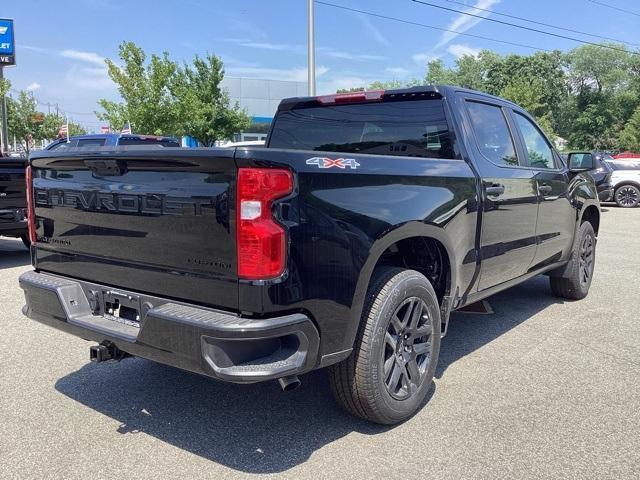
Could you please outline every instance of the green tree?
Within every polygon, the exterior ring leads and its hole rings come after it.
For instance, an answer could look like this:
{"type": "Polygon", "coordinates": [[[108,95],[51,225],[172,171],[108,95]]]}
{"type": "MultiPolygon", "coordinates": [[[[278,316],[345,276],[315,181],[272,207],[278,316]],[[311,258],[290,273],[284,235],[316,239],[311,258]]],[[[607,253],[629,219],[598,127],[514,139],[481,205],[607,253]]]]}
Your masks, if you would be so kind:
{"type": "Polygon", "coordinates": [[[152,54],[148,63],[146,53],[132,42],[123,42],[119,48],[119,57],[123,64],[122,67],[110,59],[106,60],[109,76],[116,84],[123,102],[115,102],[104,99],[98,101],[104,112],[95,112],[98,118],[109,123],[112,127],[119,129],[129,122],[134,130],[140,133],[161,135],[175,133],[180,130],[178,114],[178,102],[172,92],[178,71],[178,65],[170,60],[167,51],[161,56],[152,54]]]}
{"type": "Polygon", "coordinates": [[[544,86],[541,80],[537,78],[526,79],[522,77],[518,77],[514,79],[500,91],[499,96],[512,101],[523,108],[536,118],[537,122],[547,135],[555,142],[558,136],[554,131],[549,107],[546,102],[544,86]]]}
{"type": "Polygon", "coordinates": [[[636,152],[640,152],[640,107],[638,107],[629,120],[623,130],[620,136],[619,143],[622,149],[636,152]]]}
{"type": "Polygon", "coordinates": [[[223,61],[215,55],[208,55],[204,58],[195,57],[191,66],[186,64],[177,73],[173,88],[178,104],[177,110],[179,119],[176,133],[189,134],[207,146],[212,146],[216,141],[230,138],[236,133],[248,128],[251,124],[251,119],[236,103],[232,105],[228,95],[222,88],[220,84],[224,77],[223,61]]]}
{"type": "Polygon", "coordinates": [[[351,93],[362,92],[366,90],[365,87],[350,87],[352,88],[347,88],[337,89],[336,93],[340,94],[345,93],[351,93]]]}
{"type": "Polygon", "coordinates": [[[9,91],[11,87],[11,82],[7,79],[3,78],[1,79],[0,80],[0,98],[1,98],[8,94],[9,91]]]}
{"type": "Polygon", "coordinates": [[[120,66],[111,60],[106,60],[109,76],[117,85],[123,102],[114,102],[103,99],[98,102],[104,111],[96,113],[99,119],[107,122],[116,129],[129,122],[136,133],[157,134],[192,135],[207,146],[218,140],[226,139],[250,125],[250,118],[236,105],[231,105],[228,95],[220,86],[224,73],[222,60],[212,54],[203,58],[196,56],[191,65],[186,64],[182,67],[170,59],[166,51],[161,56],[151,55],[148,62],[146,53],[132,42],[123,42],[119,47],[120,66]]]}
{"type": "MultiPolygon", "coordinates": [[[[59,130],[61,126],[65,124],[66,120],[64,117],[63,117],[54,113],[44,115],[43,121],[41,127],[40,134],[41,140],[51,140],[59,137],[59,130]]],[[[68,121],[69,132],[69,136],[85,135],[87,132],[82,126],[72,121],[68,121]]]]}
{"type": "Polygon", "coordinates": [[[442,59],[436,59],[427,63],[427,70],[425,79],[425,83],[429,85],[459,85],[457,76],[457,72],[452,69],[446,68],[442,59]]]}
{"type": "Polygon", "coordinates": [[[8,126],[9,137],[15,137],[26,154],[28,155],[34,141],[42,138],[41,131],[41,127],[45,115],[37,110],[37,103],[34,97],[29,93],[25,91],[20,91],[17,98],[7,97],[7,104],[8,126]]]}

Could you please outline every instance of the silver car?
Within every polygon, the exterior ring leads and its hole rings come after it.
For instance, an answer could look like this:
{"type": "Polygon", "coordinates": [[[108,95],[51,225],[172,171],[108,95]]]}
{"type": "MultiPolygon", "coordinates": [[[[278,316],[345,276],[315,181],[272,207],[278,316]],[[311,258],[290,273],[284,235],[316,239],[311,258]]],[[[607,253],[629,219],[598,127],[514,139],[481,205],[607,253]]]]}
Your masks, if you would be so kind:
{"type": "Polygon", "coordinates": [[[640,202],[640,157],[639,159],[611,160],[607,162],[613,170],[611,177],[611,182],[614,192],[613,199],[619,207],[632,208],[637,206],[640,202]]]}

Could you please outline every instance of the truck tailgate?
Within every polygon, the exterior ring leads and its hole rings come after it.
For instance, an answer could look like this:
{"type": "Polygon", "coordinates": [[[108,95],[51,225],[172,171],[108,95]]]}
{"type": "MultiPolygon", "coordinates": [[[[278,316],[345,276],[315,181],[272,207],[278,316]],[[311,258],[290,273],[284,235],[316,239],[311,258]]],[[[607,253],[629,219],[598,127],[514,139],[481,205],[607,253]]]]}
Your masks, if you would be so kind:
{"type": "Polygon", "coordinates": [[[229,197],[237,175],[233,149],[189,150],[123,151],[38,155],[32,161],[37,244],[34,260],[37,269],[122,288],[228,309],[238,309],[238,299],[234,206],[229,197]]]}

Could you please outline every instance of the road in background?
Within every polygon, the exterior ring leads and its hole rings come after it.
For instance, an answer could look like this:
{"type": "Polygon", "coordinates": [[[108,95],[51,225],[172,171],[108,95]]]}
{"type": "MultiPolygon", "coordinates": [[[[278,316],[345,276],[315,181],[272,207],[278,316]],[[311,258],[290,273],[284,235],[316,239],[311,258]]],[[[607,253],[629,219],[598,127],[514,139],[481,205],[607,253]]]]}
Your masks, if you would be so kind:
{"type": "Polygon", "coordinates": [[[16,280],[20,273],[29,269],[28,255],[19,241],[0,239],[0,479],[92,478],[181,479],[241,477],[250,474],[270,474],[293,478],[529,478],[636,478],[640,469],[639,432],[640,424],[640,211],[606,207],[602,220],[594,281],[586,301],[565,302],[552,296],[545,277],[536,278],[491,298],[494,315],[455,314],[441,349],[440,362],[430,400],[414,418],[395,428],[376,427],[348,416],[334,404],[323,371],[303,376],[301,389],[284,395],[275,382],[246,386],[229,385],[140,359],[129,359],[117,364],[89,364],[89,343],[26,319],[20,313],[24,298],[16,280]]]}

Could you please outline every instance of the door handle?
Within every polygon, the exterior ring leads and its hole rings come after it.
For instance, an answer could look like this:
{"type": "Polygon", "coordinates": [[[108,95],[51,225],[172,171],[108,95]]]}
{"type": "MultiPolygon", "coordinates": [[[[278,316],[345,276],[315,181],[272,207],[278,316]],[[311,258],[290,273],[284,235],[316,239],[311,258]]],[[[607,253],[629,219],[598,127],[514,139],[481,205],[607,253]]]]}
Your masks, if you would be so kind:
{"type": "Polygon", "coordinates": [[[545,184],[541,184],[543,185],[539,185],[538,188],[539,192],[544,195],[547,195],[552,193],[552,186],[545,184]]]}
{"type": "Polygon", "coordinates": [[[505,193],[505,189],[504,185],[497,184],[493,184],[489,186],[484,187],[486,188],[485,189],[487,196],[497,196],[501,195],[505,193]]]}

